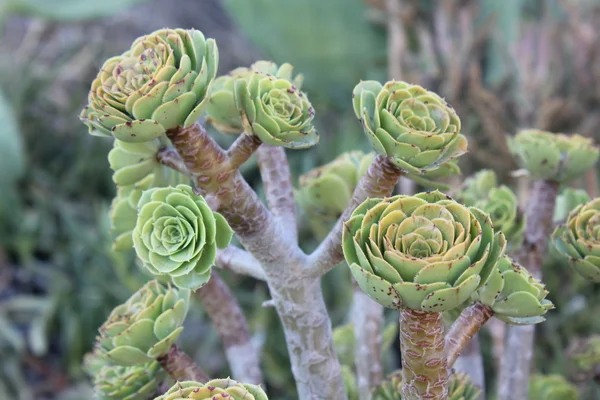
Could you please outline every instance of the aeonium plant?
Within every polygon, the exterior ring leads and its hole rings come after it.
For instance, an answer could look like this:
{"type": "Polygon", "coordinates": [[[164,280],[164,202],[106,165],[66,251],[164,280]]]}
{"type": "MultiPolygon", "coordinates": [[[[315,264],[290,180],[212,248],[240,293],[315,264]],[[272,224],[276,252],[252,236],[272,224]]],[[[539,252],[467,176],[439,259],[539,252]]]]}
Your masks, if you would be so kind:
{"type": "MultiPolygon", "coordinates": [[[[233,292],[219,276],[218,267],[265,281],[283,328],[299,399],[347,399],[344,380],[357,382],[358,393],[369,393],[382,380],[363,367],[363,353],[355,353],[356,373],[341,368],[334,346],[331,323],[321,289],[320,278],[346,258],[358,286],[378,303],[401,312],[402,388],[395,394],[405,399],[446,399],[451,386],[449,369],[472,335],[494,312],[511,323],[535,323],[550,307],[543,284],[514,263],[503,261],[510,198],[488,212],[507,211],[497,227],[485,208],[466,206],[438,191],[390,197],[400,175],[428,185],[437,185],[436,179],[461,173],[456,160],[468,149],[457,112],[440,96],[410,82],[360,82],[349,100],[375,153],[348,153],[302,179],[297,198],[312,219],[326,218],[318,234],[324,239],[310,255],[304,252],[298,242],[296,207],[291,176],[284,149],[308,148],[318,143],[314,109],[291,65],[262,61],[215,79],[218,62],[216,43],[197,30],[162,29],[134,41],[130,49],[106,62],[94,81],[81,118],[94,135],[113,137],[114,147],[108,157],[118,191],[110,212],[115,251],[134,250],[143,269],[158,280],[150,281],[109,315],[98,336],[95,367],[90,369],[99,398],[211,399],[215,398],[266,399],[257,349],[253,345],[246,320],[233,292]],[[220,335],[233,379],[213,379],[176,345],[193,295],[200,301],[220,335]],[[256,152],[264,189],[265,205],[240,174],[238,168],[256,152]],[[224,133],[240,134],[228,149],[222,149],[197,120],[206,113],[211,125],[224,133]],[[464,311],[445,336],[440,313],[460,307],[464,311]],[[174,385],[164,390],[162,369],[174,385]],[[475,310],[485,317],[468,318],[475,310]]],[[[380,345],[370,346],[364,340],[379,336],[378,318],[364,306],[353,310],[364,323],[355,325],[355,346],[367,352],[369,363],[381,368],[380,345]]],[[[455,392],[473,393],[460,383],[455,392]]]]}

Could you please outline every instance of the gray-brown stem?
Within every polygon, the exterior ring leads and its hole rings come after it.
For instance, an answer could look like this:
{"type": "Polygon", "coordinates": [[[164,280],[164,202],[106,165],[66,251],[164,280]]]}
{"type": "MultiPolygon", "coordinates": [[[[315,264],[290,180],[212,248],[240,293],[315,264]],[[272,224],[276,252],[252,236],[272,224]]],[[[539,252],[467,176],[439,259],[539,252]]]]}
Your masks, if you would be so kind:
{"type": "Polygon", "coordinates": [[[226,219],[243,245],[263,267],[272,298],[283,325],[293,373],[296,381],[299,399],[346,399],[339,361],[334,350],[330,322],[320,287],[320,279],[308,276],[308,259],[297,245],[291,244],[272,214],[260,201],[255,193],[236,170],[227,162],[227,155],[208,135],[200,125],[196,124],[188,128],[178,128],[166,132],[180,154],[193,177],[197,187],[219,198],[219,211],[226,219]]]}
{"type": "Polygon", "coordinates": [[[271,211],[282,226],[285,233],[293,243],[297,243],[296,203],[295,203],[290,170],[284,148],[279,147],[269,146],[263,144],[257,151],[258,160],[261,176],[263,182],[267,203],[271,211]]]}
{"type": "Polygon", "coordinates": [[[225,349],[225,353],[231,369],[233,378],[239,381],[256,384],[262,383],[262,378],[259,360],[259,354],[252,344],[247,322],[242,310],[229,288],[217,273],[212,271],[210,281],[196,292],[197,297],[201,300],[205,309],[217,331],[225,349]]]}
{"type": "Polygon", "coordinates": [[[460,355],[454,364],[454,369],[467,375],[470,377],[471,383],[482,390],[476,400],[485,400],[485,380],[483,358],[480,347],[479,335],[477,332],[471,339],[467,346],[460,355]]]}
{"type": "Polygon", "coordinates": [[[227,155],[231,168],[236,169],[246,162],[259,147],[261,143],[260,139],[254,135],[243,133],[242,132],[228,150],[227,155]]]}
{"type": "Polygon", "coordinates": [[[355,208],[368,198],[381,197],[389,196],[392,192],[395,185],[402,173],[387,157],[378,154],[361,179],[355,189],[350,203],[331,231],[315,251],[314,253],[309,256],[310,260],[311,269],[314,276],[321,276],[329,271],[343,259],[343,255],[341,246],[343,223],[348,220],[355,208]]]}
{"type": "Polygon", "coordinates": [[[204,383],[208,381],[209,379],[205,373],[191,358],[176,345],[174,344],[169,350],[167,354],[157,359],[161,366],[168,374],[171,378],[177,381],[185,381],[189,380],[204,383]]]}
{"type": "Polygon", "coordinates": [[[458,357],[468,345],[471,339],[494,314],[491,308],[479,302],[475,302],[464,310],[461,313],[451,326],[446,336],[446,345],[448,366],[451,368],[458,357]]]}
{"type": "Polygon", "coordinates": [[[424,399],[439,400],[447,400],[448,390],[448,365],[445,354],[444,335],[444,327],[442,321],[442,313],[429,313],[415,310],[405,309],[400,311],[400,341],[402,360],[402,400],[420,400],[424,399]]]}
{"type": "Polygon", "coordinates": [[[189,173],[182,158],[179,155],[176,149],[166,147],[160,150],[159,150],[156,156],[158,162],[184,175],[189,176],[189,173]]]}
{"type": "MultiPolygon", "coordinates": [[[[526,215],[527,219],[523,245],[516,255],[516,260],[537,278],[541,280],[542,274],[541,269],[549,238],[552,231],[552,218],[559,187],[558,183],[538,180],[534,182],[526,208],[526,215]]],[[[501,362],[498,393],[498,400],[520,400],[527,397],[530,373],[532,365],[535,325],[511,326],[507,329],[506,347],[501,362]]]]}
{"type": "Polygon", "coordinates": [[[383,370],[381,357],[382,333],[383,319],[384,315],[382,306],[375,302],[356,285],[353,292],[353,304],[351,310],[351,317],[354,329],[355,339],[355,358],[357,379],[359,398],[365,400],[370,398],[372,388],[381,383],[383,376],[383,370]]]}
{"type": "Polygon", "coordinates": [[[230,246],[222,250],[218,250],[215,265],[220,268],[233,271],[234,272],[241,275],[245,275],[264,281],[266,278],[261,266],[257,260],[249,253],[241,249],[234,246],[230,246]]]}

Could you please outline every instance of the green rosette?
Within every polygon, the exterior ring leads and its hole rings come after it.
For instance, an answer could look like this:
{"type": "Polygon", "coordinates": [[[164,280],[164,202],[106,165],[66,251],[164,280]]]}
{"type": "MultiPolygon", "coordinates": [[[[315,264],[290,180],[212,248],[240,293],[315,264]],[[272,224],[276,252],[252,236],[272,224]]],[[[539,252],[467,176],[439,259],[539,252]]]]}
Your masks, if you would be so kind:
{"type": "Polygon", "coordinates": [[[237,79],[234,83],[234,100],[245,132],[256,136],[267,145],[298,149],[310,147],[318,142],[319,136],[312,124],[315,112],[306,95],[297,88],[287,79],[278,77],[258,71],[253,71],[244,79],[237,79]]]}
{"type": "Polygon", "coordinates": [[[546,299],[548,292],[544,284],[534,277],[524,268],[505,255],[498,262],[496,267],[483,286],[473,294],[472,299],[488,306],[495,312],[494,316],[509,324],[518,325],[536,324],[545,321],[544,314],[555,307],[550,300],[546,299]]]}
{"type": "Polygon", "coordinates": [[[431,312],[441,312],[450,310],[465,302],[489,277],[506,245],[502,232],[495,233],[489,216],[477,208],[464,206],[438,191],[408,196],[402,195],[381,199],[368,199],[356,208],[349,220],[344,224],[343,237],[343,250],[345,258],[357,283],[371,298],[386,307],[396,309],[406,308],[431,312]]]}
{"type": "Polygon", "coordinates": [[[206,106],[207,122],[211,123],[216,129],[223,133],[238,134],[242,133],[244,129],[241,117],[235,104],[234,91],[234,82],[238,79],[245,79],[254,71],[260,72],[290,81],[296,89],[300,90],[302,82],[302,75],[293,76],[293,68],[290,64],[285,63],[280,66],[272,62],[266,61],[258,61],[248,68],[244,67],[237,68],[225,75],[216,78],[211,87],[209,99],[206,106]]]}
{"type": "Polygon", "coordinates": [[[218,213],[212,211],[203,197],[195,194],[190,186],[178,185],[177,187],[153,188],[143,192],[137,205],[137,222],[132,234],[135,252],[152,275],[163,276],[168,275],[177,287],[195,290],[204,285],[210,278],[211,270],[215,262],[217,248],[224,248],[229,245],[233,232],[223,217],[218,213]]]}
{"type": "Polygon", "coordinates": [[[427,90],[420,86],[401,81],[390,81],[383,85],[375,81],[362,81],[353,90],[353,106],[356,116],[360,120],[366,135],[375,151],[391,158],[395,165],[408,174],[420,175],[436,169],[451,160],[465,153],[467,149],[467,140],[460,132],[462,123],[455,111],[445,100],[435,93],[427,90]]]}
{"type": "Polygon", "coordinates": [[[97,352],[115,365],[128,366],[146,364],[168,353],[169,349],[176,341],[183,329],[182,325],[188,311],[190,295],[190,290],[173,288],[169,285],[163,285],[154,280],[146,284],[135,293],[124,303],[118,306],[112,311],[107,320],[99,329],[96,345],[97,352]]]}
{"type": "Polygon", "coordinates": [[[490,215],[495,229],[503,232],[507,240],[514,248],[520,246],[522,239],[522,235],[525,229],[526,221],[519,209],[519,202],[517,197],[511,189],[504,185],[498,186],[496,174],[490,170],[482,170],[465,181],[461,190],[457,197],[464,205],[477,207],[490,215]]]}
{"type": "Polygon", "coordinates": [[[592,139],[577,134],[571,135],[559,134],[538,130],[524,130],[506,140],[510,151],[517,159],[522,168],[526,169],[534,179],[544,180],[564,183],[579,177],[585,172],[596,164],[599,156],[599,151],[592,139]]]}
{"type": "Polygon", "coordinates": [[[174,385],[163,395],[155,398],[155,400],[181,400],[185,399],[204,400],[220,400],[224,399],[231,400],[268,400],[267,396],[260,386],[249,384],[239,383],[229,378],[227,379],[215,379],[205,383],[201,383],[190,381],[178,382],[174,385]]]}
{"type": "Polygon", "coordinates": [[[99,136],[112,136],[126,142],[145,142],[163,136],[167,130],[180,126],[187,127],[196,122],[203,112],[209,88],[216,75],[218,60],[218,50],[214,39],[206,39],[201,31],[191,29],[162,29],[134,40],[130,49],[119,56],[113,57],[106,61],[93,82],[88,98],[88,104],[80,114],[80,118],[89,128],[91,134],[99,136]]]}
{"type": "Polygon", "coordinates": [[[552,241],[559,254],[568,259],[570,263],[577,272],[585,278],[593,282],[600,282],[600,198],[595,198],[589,202],[578,206],[570,213],[566,223],[556,228],[552,235],[552,241]]]}

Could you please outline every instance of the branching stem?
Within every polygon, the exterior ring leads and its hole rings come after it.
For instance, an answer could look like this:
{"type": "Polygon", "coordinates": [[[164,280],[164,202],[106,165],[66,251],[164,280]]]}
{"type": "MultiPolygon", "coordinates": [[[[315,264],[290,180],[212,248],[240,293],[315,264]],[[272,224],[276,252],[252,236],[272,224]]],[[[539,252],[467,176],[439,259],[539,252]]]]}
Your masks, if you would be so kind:
{"type": "Polygon", "coordinates": [[[158,362],[171,378],[177,381],[185,381],[190,380],[202,383],[208,382],[209,378],[205,372],[184,352],[176,345],[174,344],[167,354],[157,359],[158,362]]]}
{"type": "Polygon", "coordinates": [[[210,281],[196,292],[197,297],[201,300],[205,309],[217,331],[225,349],[226,354],[232,373],[233,378],[242,382],[258,384],[262,383],[262,377],[259,362],[259,354],[252,344],[247,322],[242,310],[233,294],[225,283],[217,273],[212,271],[210,281]]]}

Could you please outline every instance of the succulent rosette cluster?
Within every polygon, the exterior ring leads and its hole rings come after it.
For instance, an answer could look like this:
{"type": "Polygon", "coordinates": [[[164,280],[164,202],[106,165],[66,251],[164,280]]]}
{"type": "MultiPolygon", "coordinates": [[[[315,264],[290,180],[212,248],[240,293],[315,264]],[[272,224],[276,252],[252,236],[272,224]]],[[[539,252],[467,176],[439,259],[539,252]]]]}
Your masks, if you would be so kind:
{"type": "Polygon", "coordinates": [[[599,156],[599,149],[594,144],[592,139],[577,134],[571,135],[559,134],[538,130],[523,130],[513,137],[509,137],[507,143],[510,150],[517,159],[522,168],[526,169],[534,179],[552,181],[562,183],[567,182],[576,178],[595,165],[599,156]]]}
{"type": "Polygon", "coordinates": [[[528,400],[579,400],[579,393],[576,387],[568,382],[562,375],[535,375],[530,378],[529,387],[528,400]]]}
{"type": "Polygon", "coordinates": [[[136,208],[143,191],[155,187],[162,187],[170,185],[176,185],[188,182],[189,178],[159,163],[156,156],[158,151],[162,148],[161,141],[157,139],[141,143],[133,143],[125,142],[115,139],[113,148],[109,153],[108,157],[111,169],[114,171],[113,180],[117,185],[117,195],[113,200],[109,213],[111,235],[113,236],[113,249],[117,251],[127,250],[133,248],[132,232],[135,227],[137,216],[136,208]]]}
{"type": "Polygon", "coordinates": [[[368,139],[376,152],[388,156],[397,167],[410,174],[419,175],[435,169],[466,152],[467,146],[467,139],[460,134],[461,122],[455,111],[445,100],[435,93],[427,90],[420,86],[401,81],[390,81],[383,85],[375,81],[362,81],[353,90],[353,104],[354,112],[361,122],[368,139]]]}
{"type": "Polygon", "coordinates": [[[215,379],[205,383],[201,383],[192,381],[177,382],[163,395],[154,399],[157,400],[181,400],[185,399],[206,400],[220,400],[224,399],[231,400],[268,400],[267,396],[260,386],[249,384],[239,383],[231,379],[215,379]]]}
{"type": "Polygon", "coordinates": [[[289,80],[252,69],[244,79],[235,79],[234,84],[234,99],[245,133],[256,135],[264,144],[296,149],[311,147],[318,142],[319,136],[312,123],[315,112],[306,95],[289,80]]]}
{"type": "Polygon", "coordinates": [[[258,61],[248,68],[244,67],[237,68],[225,75],[216,78],[211,86],[209,99],[206,105],[207,121],[212,124],[215,128],[224,133],[239,134],[243,132],[244,128],[241,117],[235,102],[234,93],[234,82],[238,79],[246,79],[254,71],[259,72],[290,81],[297,90],[301,89],[302,82],[303,78],[301,74],[293,77],[293,68],[290,64],[285,63],[280,66],[270,61],[258,61]]]}
{"type": "Polygon", "coordinates": [[[332,161],[301,176],[299,180],[299,188],[296,192],[296,198],[301,208],[306,212],[310,226],[317,237],[324,237],[331,227],[341,215],[350,202],[355,188],[375,157],[374,153],[364,153],[359,150],[342,154],[332,161]]]}
{"type": "Polygon", "coordinates": [[[517,246],[521,243],[522,235],[525,228],[525,217],[519,212],[519,202],[517,197],[511,189],[504,185],[497,186],[496,174],[490,170],[482,170],[473,176],[465,180],[462,191],[457,196],[462,203],[468,206],[474,206],[489,214],[495,229],[501,231],[505,234],[506,238],[512,245],[517,246]]]}
{"type": "Polygon", "coordinates": [[[498,262],[496,267],[482,287],[473,294],[472,299],[490,307],[495,312],[494,316],[509,324],[518,325],[533,324],[545,321],[544,314],[555,307],[550,300],[546,299],[548,292],[544,284],[534,277],[524,268],[505,255],[498,262]]]}
{"type": "MultiPolygon", "coordinates": [[[[462,373],[455,373],[450,377],[447,400],[477,400],[481,391],[477,386],[473,385],[468,376],[462,373]]],[[[392,373],[385,378],[382,383],[373,389],[372,394],[372,400],[404,400],[401,394],[402,380],[402,372],[399,370],[392,373]]]]}
{"type": "Polygon", "coordinates": [[[93,83],[88,98],[88,104],[81,113],[80,117],[90,129],[90,133],[100,136],[112,136],[125,142],[143,142],[163,136],[167,130],[180,126],[185,127],[192,125],[202,114],[210,85],[216,76],[218,61],[218,51],[214,39],[206,39],[201,31],[191,29],[161,29],[135,40],[130,49],[119,56],[113,57],[105,62],[93,83]]]}
{"type": "Polygon", "coordinates": [[[177,187],[155,188],[144,191],[139,200],[136,225],[132,235],[136,253],[150,273],[159,276],[169,276],[175,286],[195,290],[204,285],[210,278],[211,270],[215,262],[217,248],[224,248],[229,245],[233,232],[223,217],[218,213],[212,211],[203,197],[195,194],[190,186],[178,185],[177,187]]]}
{"type": "Polygon", "coordinates": [[[97,339],[96,348],[99,353],[115,365],[128,366],[145,364],[153,361],[157,358],[165,355],[176,341],[183,329],[182,325],[188,311],[190,295],[190,291],[185,289],[179,289],[153,281],[149,282],[132,295],[126,302],[118,306],[112,311],[107,320],[99,329],[99,335],[97,339]]]}
{"type": "Polygon", "coordinates": [[[568,259],[570,263],[577,272],[585,278],[595,282],[600,282],[600,198],[596,198],[586,203],[578,206],[570,213],[566,223],[556,228],[552,236],[552,240],[557,251],[562,255],[568,259]]]}
{"type": "Polygon", "coordinates": [[[405,308],[430,312],[441,312],[450,310],[465,302],[487,279],[493,270],[506,245],[502,232],[495,233],[489,216],[477,208],[465,207],[439,191],[408,196],[402,195],[381,199],[368,199],[356,208],[351,217],[345,224],[343,232],[343,252],[350,269],[360,288],[376,301],[388,308],[399,309],[405,308]]]}

